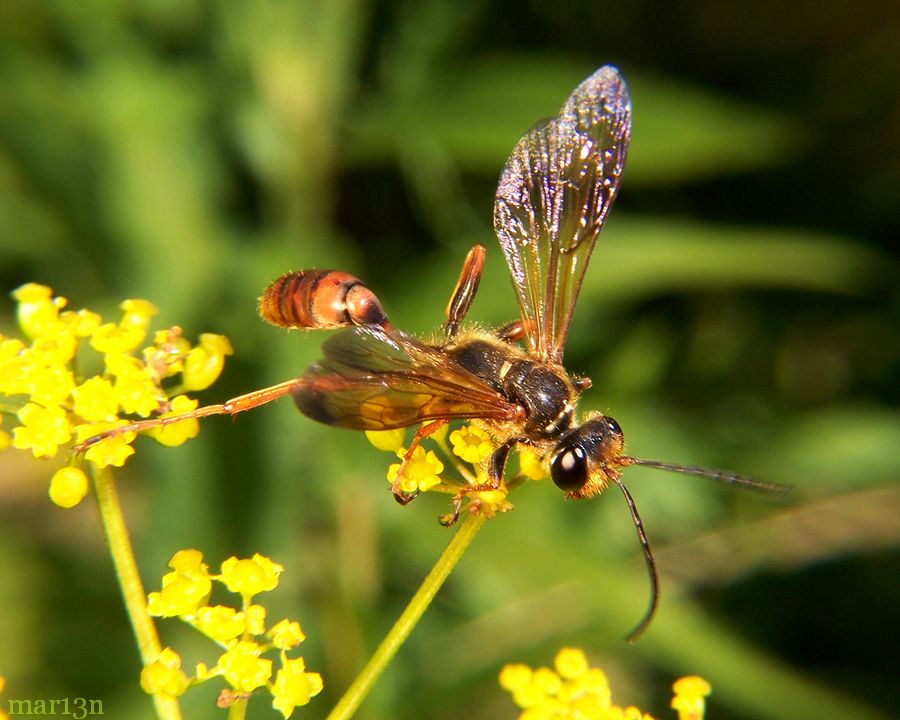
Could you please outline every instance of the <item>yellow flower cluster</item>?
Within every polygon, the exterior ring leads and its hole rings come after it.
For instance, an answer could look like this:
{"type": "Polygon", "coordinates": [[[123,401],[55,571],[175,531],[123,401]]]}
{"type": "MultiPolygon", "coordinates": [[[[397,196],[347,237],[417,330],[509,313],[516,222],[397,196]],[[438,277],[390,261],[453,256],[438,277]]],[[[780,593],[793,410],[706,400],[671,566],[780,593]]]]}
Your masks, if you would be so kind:
{"type": "MultiPolygon", "coordinates": [[[[366,435],[372,445],[381,450],[393,453],[402,462],[390,464],[387,471],[387,481],[392,484],[400,477],[400,488],[406,493],[424,492],[435,489],[453,493],[466,485],[481,484],[487,481],[485,469],[487,461],[495,447],[489,435],[477,426],[465,425],[449,433],[450,446],[447,445],[448,434],[445,426],[426,438],[436,444],[439,452],[452,463],[458,472],[459,477],[449,479],[444,476],[445,464],[434,450],[427,450],[420,444],[416,446],[408,460],[404,463],[408,450],[405,446],[405,433],[404,429],[384,431],[367,431],[366,435]]],[[[487,490],[472,494],[469,498],[470,512],[484,513],[490,517],[496,513],[505,511],[513,507],[506,501],[507,489],[503,486],[496,490],[487,490]]]]}
{"type": "Polygon", "coordinates": [[[191,686],[221,675],[230,686],[229,697],[245,696],[265,687],[273,696],[273,707],[288,718],[297,706],[305,705],[324,688],[319,673],[306,672],[304,658],[289,658],[287,652],[297,647],[306,638],[298,622],[284,619],[267,628],[265,607],[253,602],[254,595],[275,589],[283,567],[259,554],[247,559],[230,558],[222,563],[220,575],[211,574],[198,550],[183,550],[176,553],[169,562],[170,572],[163,576],[160,591],[149,593],[147,606],[149,614],[164,617],[179,617],[225,649],[213,667],[197,664],[194,678],[189,678],[182,669],[181,657],[169,648],[164,649],[155,661],[145,666],[141,675],[141,686],[147,693],[177,697],[191,686]],[[228,591],[241,595],[241,610],[223,605],[207,605],[214,581],[221,583],[228,591]],[[273,661],[263,655],[276,649],[279,666],[273,682],[273,661]]]}
{"type": "MultiPolygon", "coordinates": [[[[121,302],[122,318],[117,322],[103,322],[101,316],[88,310],[66,311],[67,299],[54,296],[50,288],[30,282],[12,293],[17,303],[17,317],[24,339],[0,335],[0,396],[11,399],[2,405],[3,412],[18,419],[11,435],[0,427],[0,450],[8,446],[31,451],[35,458],[49,458],[104,431],[127,425],[133,418],[172,414],[194,409],[197,403],[182,393],[206,388],[216,380],[232,347],[222,335],[202,334],[198,345],[193,348],[176,327],[154,333],[152,344],[141,350],[157,308],[146,300],[132,299],[121,302]],[[94,376],[82,377],[75,368],[93,368],[94,376]]],[[[133,452],[134,431],[109,436],[87,448],[83,456],[97,467],[121,466],[133,452]]],[[[78,503],[88,489],[85,474],[75,466],[61,469],[51,480],[51,499],[65,508],[78,503]]],[[[168,447],[180,444],[199,433],[197,420],[187,420],[147,431],[168,447]]]]}
{"type": "MultiPolygon", "coordinates": [[[[535,669],[523,664],[509,664],[502,669],[499,678],[500,685],[511,694],[515,704],[522,709],[519,720],[653,720],[652,716],[632,706],[622,708],[612,703],[611,692],[606,675],[600,669],[590,667],[584,652],[576,648],[563,648],[556,655],[553,669],[543,667],[535,669]]],[[[671,705],[679,711],[679,720],[702,720],[704,711],[704,697],[710,693],[710,685],[699,676],[679,679],[673,687],[675,694],[671,705]]]]}

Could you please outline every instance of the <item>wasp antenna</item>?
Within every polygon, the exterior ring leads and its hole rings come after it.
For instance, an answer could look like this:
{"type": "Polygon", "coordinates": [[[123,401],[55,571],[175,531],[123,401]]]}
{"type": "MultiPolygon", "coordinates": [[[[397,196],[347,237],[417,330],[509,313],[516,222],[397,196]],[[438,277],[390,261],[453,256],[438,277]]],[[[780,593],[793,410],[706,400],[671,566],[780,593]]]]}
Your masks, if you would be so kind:
{"type": "Polygon", "coordinates": [[[685,466],[658,461],[641,459],[628,456],[622,456],[616,459],[617,463],[624,466],[635,465],[708,478],[727,484],[773,496],[779,496],[791,490],[790,486],[764,482],[751,477],[733,472],[695,466],[685,466]]]}
{"type": "Polygon", "coordinates": [[[643,553],[648,573],[650,588],[650,601],[643,617],[635,628],[625,638],[627,642],[634,643],[645,631],[654,617],[657,607],[659,598],[658,575],[654,557],[642,521],[636,507],[633,497],[619,478],[615,478],[616,483],[622,492],[628,505],[643,553]]]}

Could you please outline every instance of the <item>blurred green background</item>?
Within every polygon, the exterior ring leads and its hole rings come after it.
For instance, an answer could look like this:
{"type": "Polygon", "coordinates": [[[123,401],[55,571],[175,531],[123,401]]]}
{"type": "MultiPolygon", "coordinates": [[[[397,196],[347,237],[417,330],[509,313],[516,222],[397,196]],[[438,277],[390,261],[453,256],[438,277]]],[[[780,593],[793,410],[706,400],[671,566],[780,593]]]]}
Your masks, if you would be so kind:
{"type": "MultiPolygon", "coordinates": [[[[203,398],[213,402],[296,375],[317,356],[320,336],[287,333],[260,323],[254,305],[263,286],[287,270],[313,266],[347,269],[370,283],[398,327],[425,334],[438,326],[462,258],[474,241],[488,245],[487,269],[471,317],[492,325],[515,317],[513,293],[489,222],[496,179],[517,138],[538,119],[554,114],[573,87],[600,64],[616,63],[630,84],[635,111],[632,150],[618,203],[598,243],[571,329],[566,366],[595,381],[582,403],[619,419],[633,455],[734,469],[795,487],[786,501],[774,501],[698,479],[635,469],[626,475],[655,548],[662,576],[662,607],[648,634],[633,646],[621,640],[645,610],[646,579],[633,527],[618,492],[584,503],[566,502],[550,483],[533,483],[512,495],[516,509],[488,524],[361,712],[360,718],[503,718],[516,712],[495,678],[504,662],[550,663],[557,647],[577,644],[610,674],[616,700],[668,718],[669,683],[679,674],[700,673],[713,683],[709,718],[886,718],[900,714],[896,677],[900,447],[900,321],[896,245],[900,224],[900,13],[896,2],[670,3],[430,1],[426,2],[4,1],[0,6],[0,289],[35,281],[112,318],[125,297],[148,297],[162,308],[157,326],[225,333],[237,349],[222,378],[203,398]]],[[[157,587],[169,555],[183,547],[201,548],[214,566],[231,554],[266,553],[287,567],[280,588],[268,601],[272,618],[288,615],[304,623],[307,664],[325,675],[326,691],[296,717],[322,718],[386,631],[450,536],[436,521],[446,497],[426,496],[404,509],[392,501],[384,476],[388,459],[359,434],[317,426],[283,401],[237,418],[205,420],[200,438],[174,451],[143,440],[137,457],[118,477],[146,585],[157,587]]],[[[50,466],[9,451],[0,456],[0,669],[9,680],[5,698],[102,698],[107,717],[150,717],[151,705],[136,685],[139,663],[91,503],[63,512],[45,500],[50,466]]],[[[215,660],[207,646],[172,620],[160,632],[190,662],[215,660]]],[[[187,718],[221,718],[213,686],[191,692],[183,702],[187,718]]],[[[14,333],[11,299],[3,300],[0,333],[14,333]]],[[[264,697],[251,701],[251,718],[276,717],[264,697]]]]}

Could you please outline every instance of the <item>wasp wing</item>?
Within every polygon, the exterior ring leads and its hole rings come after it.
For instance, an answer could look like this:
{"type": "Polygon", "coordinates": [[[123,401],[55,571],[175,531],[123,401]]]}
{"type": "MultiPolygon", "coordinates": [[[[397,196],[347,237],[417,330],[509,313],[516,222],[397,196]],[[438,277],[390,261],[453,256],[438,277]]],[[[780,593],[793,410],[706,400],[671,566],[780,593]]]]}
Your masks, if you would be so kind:
{"type": "Polygon", "coordinates": [[[583,82],[569,96],[557,117],[539,125],[523,136],[509,158],[500,179],[494,209],[494,226],[506,258],[516,291],[527,344],[540,359],[561,364],[564,342],[579,290],[596,239],[617,193],[630,138],[631,106],[626,84],[615,67],[603,66],[583,82]]]}
{"type": "Polygon", "coordinates": [[[515,418],[517,408],[439,349],[425,344],[397,330],[386,331],[379,326],[365,326],[342,331],[329,338],[323,345],[324,358],[310,367],[293,393],[294,400],[301,412],[313,419],[327,424],[362,430],[384,430],[405,427],[433,419],[472,418],[507,420],[515,418]]]}

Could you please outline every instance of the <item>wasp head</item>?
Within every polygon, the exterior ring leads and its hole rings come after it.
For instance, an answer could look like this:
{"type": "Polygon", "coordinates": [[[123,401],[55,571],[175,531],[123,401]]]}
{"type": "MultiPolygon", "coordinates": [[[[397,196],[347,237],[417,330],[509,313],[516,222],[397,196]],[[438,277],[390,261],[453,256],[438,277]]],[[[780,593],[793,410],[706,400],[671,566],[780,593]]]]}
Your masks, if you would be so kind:
{"type": "Polygon", "coordinates": [[[590,497],[602,491],[619,477],[616,460],[621,455],[624,445],[623,433],[618,423],[611,417],[599,414],[588,417],[581,425],[566,432],[561,438],[551,457],[550,470],[553,482],[570,497],[581,498],[590,497]]]}

